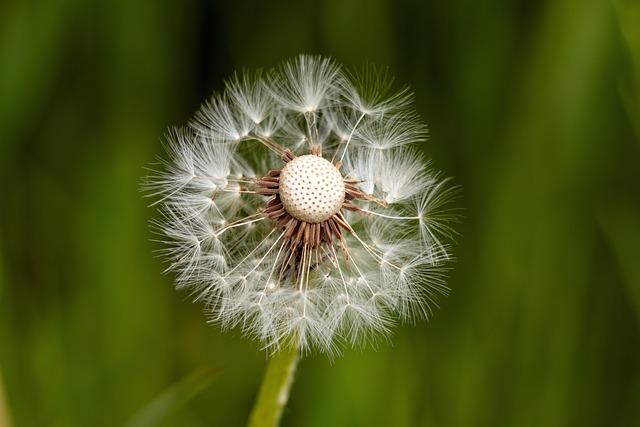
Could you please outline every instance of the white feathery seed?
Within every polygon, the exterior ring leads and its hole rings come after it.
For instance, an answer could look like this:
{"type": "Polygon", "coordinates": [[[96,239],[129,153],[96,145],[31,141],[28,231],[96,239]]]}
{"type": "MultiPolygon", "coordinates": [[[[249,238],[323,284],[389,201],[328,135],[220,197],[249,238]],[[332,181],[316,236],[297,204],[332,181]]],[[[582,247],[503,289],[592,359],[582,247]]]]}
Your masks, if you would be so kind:
{"type": "Polygon", "coordinates": [[[448,293],[444,276],[456,214],[449,206],[457,189],[429,169],[429,163],[414,145],[426,139],[426,127],[411,105],[411,94],[406,88],[393,92],[388,74],[368,66],[359,73],[346,72],[329,58],[302,55],[264,74],[243,72],[226,81],[225,91],[204,103],[187,127],[167,131],[165,147],[166,155],[159,168],[144,180],[144,187],[161,211],[153,225],[166,248],[162,251],[179,289],[186,289],[206,305],[211,321],[226,329],[235,328],[260,341],[266,350],[272,353],[287,344],[334,354],[342,344],[357,345],[390,335],[395,319],[410,320],[428,316],[440,296],[448,293]]]}
{"type": "Polygon", "coordinates": [[[341,68],[328,58],[315,57],[306,55],[301,55],[294,61],[285,62],[280,69],[272,71],[271,80],[269,87],[276,102],[285,108],[302,113],[314,112],[325,106],[330,105],[337,95],[338,86],[342,79],[341,68]]]}
{"type": "Polygon", "coordinates": [[[348,78],[342,80],[344,87],[343,93],[347,101],[356,112],[370,116],[380,116],[391,113],[400,111],[410,106],[412,100],[412,96],[407,86],[395,92],[392,91],[393,77],[389,74],[387,70],[381,70],[368,64],[356,72],[348,72],[348,78]]]}

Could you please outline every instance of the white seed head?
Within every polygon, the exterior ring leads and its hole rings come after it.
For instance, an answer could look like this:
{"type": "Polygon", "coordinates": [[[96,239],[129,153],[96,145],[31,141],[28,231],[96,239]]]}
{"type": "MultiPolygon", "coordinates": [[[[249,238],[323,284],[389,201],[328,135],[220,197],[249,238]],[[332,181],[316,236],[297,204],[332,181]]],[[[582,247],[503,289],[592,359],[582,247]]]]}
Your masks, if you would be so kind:
{"type": "Polygon", "coordinates": [[[296,219],[309,223],[320,223],[330,218],[339,211],[344,201],[345,193],[345,186],[342,176],[335,166],[324,158],[313,155],[304,155],[294,159],[283,168],[280,177],[280,187],[279,194],[286,211],[296,219]]]}
{"type": "Polygon", "coordinates": [[[143,184],[160,209],[160,217],[153,223],[167,247],[162,251],[179,289],[185,289],[206,305],[211,321],[226,329],[235,328],[260,341],[265,349],[273,353],[286,344],[333,353],[340,343],[358,344],[389,333],[394,320],[428,316],[437,304],[437,297],[447,293],[442,267],[449,259],[450,222],[457,216],[447,206],[455,192],[437,173],[433,173],[414,145],[426,138],[426,128],[412,107],[409,90],[391,91],[387,73],[366,70],[358,75],[346,72],[329,58],[302,55],[266,73],[242,73],[228,81],[224,92],[205,102],[186,127],[167,132],[166,159],[161,161],[162,170],[150,175],[143,184]]]}

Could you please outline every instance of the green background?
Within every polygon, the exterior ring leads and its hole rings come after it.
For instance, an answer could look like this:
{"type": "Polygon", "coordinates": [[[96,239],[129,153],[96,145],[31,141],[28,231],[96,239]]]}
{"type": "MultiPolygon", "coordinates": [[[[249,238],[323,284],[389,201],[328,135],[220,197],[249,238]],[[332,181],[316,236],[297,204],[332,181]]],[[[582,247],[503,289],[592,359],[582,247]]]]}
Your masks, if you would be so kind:
{"type": "Polygon", "coordinates": [[[0,3],[0,374],[0,426],[85,426],[152,425],[159,418],[164,426],[241,426],[246,421],[265,365],[265,355],[237,332],[223,333],[206,323],[200,306],[172,288],[146,223],[154,214],[137,189],[145,167],[160,151],[160,138],[167,126],[185,123],[199,105],[234,69],[274,65],[301,52],[330,55],[347,66],[371,62],[388,66],[398,82],[413,86],[418,110],[430,127],[431,140],[421,147],[464,191],[459,203],[465,210],[449,284],[453,291],[430,321],[398,327],[390,343],[348,351],[333,361],[314,355],[303,359],[283,424],[296,426],[640,426],[640,2],[631,0],[457,0],[443,1],[345,0],[273,2],[137,1],[17,0],[0,3]]]}

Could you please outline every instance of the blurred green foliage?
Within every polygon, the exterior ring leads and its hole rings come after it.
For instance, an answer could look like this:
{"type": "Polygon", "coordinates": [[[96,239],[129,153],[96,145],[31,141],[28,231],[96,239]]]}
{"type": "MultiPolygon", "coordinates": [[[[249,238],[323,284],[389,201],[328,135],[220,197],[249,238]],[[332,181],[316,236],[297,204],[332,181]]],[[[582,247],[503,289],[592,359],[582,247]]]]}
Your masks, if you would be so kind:
{"type": "Polygon", "coordinates": [[[153,251],[159,249],[145,224],[154,213],[138,193],[138,181],[160,150],[160,137],[167,125],[184,123],[198,106],[237,67],[271,66],[301,52],[328,54],[348,66],[371,62],[387,65],[398,81],[413,86],[418,109],[430,126],[432,139],[421,148],[464,189],[465,216],[450,282],[453,292],[429,322],[399,327],[391,344],[346,351],[342,358],[305,357],[283,423],[292,426],[627,426],[640,424],[640,7],[638,0],[448,1],[337,0],[286,2],[127,1],[19,0],[0,3],[0,400],[0,425],[33,426],[114,426],[146,418],[148,409],[174,399],[190,380],[203,390],[179,408],[161,408],[166,426],[239,426],[245,423],[266,362],[255,343],[206,325],[200,306],[175,291],[153,251]],[[211,385],[188,375],[205,365],[220,373],[211,385]]]}

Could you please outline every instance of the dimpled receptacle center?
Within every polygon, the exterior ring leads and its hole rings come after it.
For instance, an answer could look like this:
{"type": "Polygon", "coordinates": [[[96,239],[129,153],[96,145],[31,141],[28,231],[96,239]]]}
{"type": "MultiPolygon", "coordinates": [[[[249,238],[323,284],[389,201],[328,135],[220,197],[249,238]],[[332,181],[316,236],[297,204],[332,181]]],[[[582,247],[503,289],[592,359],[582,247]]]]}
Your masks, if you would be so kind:
{"type": "Polygon", "coordinates": [[[340,210],[345,198],[345,184],[340,173],[332,163],[321,157],[313,155],[306,155],[295,158],[284,166],[281,172],[279,186],[279,193],[283,206],[290,215],[299,220],[310,223],[319,223],[325,221],[340,210]]]}

